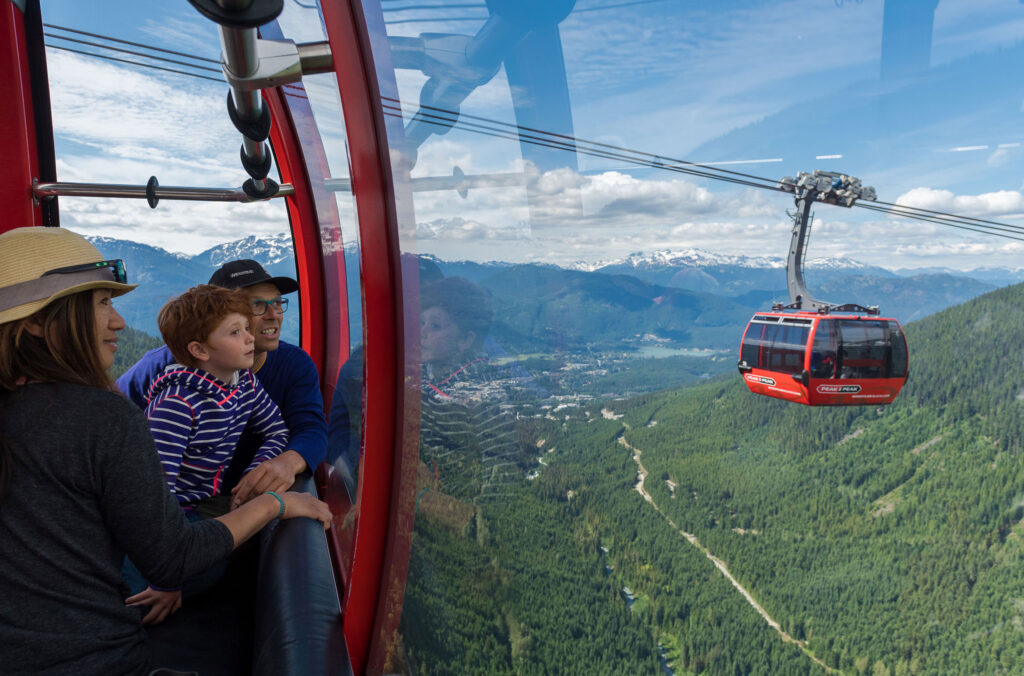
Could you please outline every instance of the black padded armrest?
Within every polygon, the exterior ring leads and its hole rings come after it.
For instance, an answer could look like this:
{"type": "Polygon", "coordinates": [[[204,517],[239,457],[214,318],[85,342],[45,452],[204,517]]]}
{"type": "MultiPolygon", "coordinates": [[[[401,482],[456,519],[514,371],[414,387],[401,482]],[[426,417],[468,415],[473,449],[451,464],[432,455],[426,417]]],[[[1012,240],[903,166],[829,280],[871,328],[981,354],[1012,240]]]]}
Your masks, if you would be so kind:
{"type": "MultiPolygon", "coordinates": [[[[319,523],[310,519],[298,518],[279,522],[265,529],[261,536],[256,625],[253,650],[253,674],[273,676],[351,675],[352,671],[344,637],[339,599],[324,531],[319,523]]],[[[317,494],[312,477],[304,473],[291,489],[317,494]]]]}

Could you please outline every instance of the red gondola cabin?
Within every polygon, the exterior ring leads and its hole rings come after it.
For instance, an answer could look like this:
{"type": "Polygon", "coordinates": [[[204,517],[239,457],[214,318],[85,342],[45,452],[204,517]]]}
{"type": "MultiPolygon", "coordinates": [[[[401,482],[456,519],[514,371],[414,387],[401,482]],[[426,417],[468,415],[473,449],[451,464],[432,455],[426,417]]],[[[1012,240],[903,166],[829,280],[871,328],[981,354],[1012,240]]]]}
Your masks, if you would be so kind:
{"type": "Polygon", "coordinates": [[[862,405],[888,404],[894,400],[905,382],[908,371],[908,351],[904,334],[897,320],[848,314],[835,315],[812,312],[778,312],[758,312],[751,320],[743,336],[738,367],[749,389],[755,393],[813,406],[862,405]]]}

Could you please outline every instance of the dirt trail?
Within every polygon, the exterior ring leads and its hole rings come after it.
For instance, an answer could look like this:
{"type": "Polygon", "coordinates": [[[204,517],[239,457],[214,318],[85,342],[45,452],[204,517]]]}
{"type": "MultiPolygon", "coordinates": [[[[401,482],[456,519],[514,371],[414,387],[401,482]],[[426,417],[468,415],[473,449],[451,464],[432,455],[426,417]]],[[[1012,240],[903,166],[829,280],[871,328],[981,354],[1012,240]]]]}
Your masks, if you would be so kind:
{"type": "Polygon", "coordinates": [[[840,673],[829,667],[812,653],[807,646],[805,641],[795,639],[781,628],[780,624],[771,617],[768,613],[753,597],[733,576],[728,569],[724,561],[715,556],[705,547],[701,544],[696,536],[681,529],[661,510],[644,487],[648,473],[641,461],[642,451],[630,445],[623,434],[618,437],[619,443],[632,452],[634,460],[638,467],[638,479],[635,488],[647,502],[651,504],[660,515],[692,545],[701,551],[731,583],[743,596],[746,600],[766,622],[773,629],[778,633],[784,642],[794,643],[800,647],[807,656],[829,673],[840,673]]]}

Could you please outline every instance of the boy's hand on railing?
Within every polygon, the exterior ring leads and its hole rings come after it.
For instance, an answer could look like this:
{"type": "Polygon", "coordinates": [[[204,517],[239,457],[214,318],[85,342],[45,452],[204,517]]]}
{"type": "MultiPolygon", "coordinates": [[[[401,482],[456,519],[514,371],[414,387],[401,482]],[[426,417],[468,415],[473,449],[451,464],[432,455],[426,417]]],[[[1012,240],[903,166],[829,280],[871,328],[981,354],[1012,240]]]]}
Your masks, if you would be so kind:
{"type": "Polygon", "coordinates": [[[305,462],[301,455],[293,450],[287,450],[277,456],[262,462],[244,475],[237,485],[232,489],[231,510],[268,491],[281,492],[288,490],[293,484],[295,480],[295,476],[306,468],[305,462]]]}

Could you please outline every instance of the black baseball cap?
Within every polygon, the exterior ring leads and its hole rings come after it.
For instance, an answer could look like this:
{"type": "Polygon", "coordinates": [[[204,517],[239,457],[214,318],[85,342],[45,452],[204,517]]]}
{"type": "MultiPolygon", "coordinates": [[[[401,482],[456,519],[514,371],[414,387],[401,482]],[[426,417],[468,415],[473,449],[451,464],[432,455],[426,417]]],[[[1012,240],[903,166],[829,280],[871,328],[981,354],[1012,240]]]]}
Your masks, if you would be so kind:
{"type": "Polygon", "coordinates": [[[298,291],[299,285],[294,279],[282,276],[272,278],[258,262],[248,259],[229,261],[215,271],[209,280],[208,284],[228,288],[244,288],[263,283],[270,283],[275,285],[281,294],[285,294],[298,291]]]}

